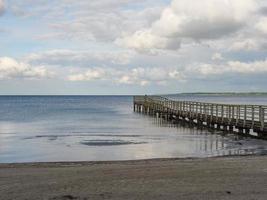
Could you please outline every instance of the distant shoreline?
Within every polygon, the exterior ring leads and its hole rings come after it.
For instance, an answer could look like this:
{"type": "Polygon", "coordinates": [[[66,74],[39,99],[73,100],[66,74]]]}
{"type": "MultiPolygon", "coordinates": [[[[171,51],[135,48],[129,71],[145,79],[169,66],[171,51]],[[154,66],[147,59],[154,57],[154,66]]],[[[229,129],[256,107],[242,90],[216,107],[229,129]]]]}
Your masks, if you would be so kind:
{"type": "Polygon", "coordinates": [[[177,95],[181,96],[192,95],[204,96],[208,95],[213,96],[267,96],[267,92],[251,92],[237,93],[233,92],[219,93],[214,93],[216,92],[212,93],[197,92],[195,93],[184,93],[172,94],[168,94],[169,96],[173,96],[177,95]]]}
{"type": "MultiPolygon", "coordinates": [[[[186,93],[180,93],[160,94],[149,94],[147,95],[172,96],[179,96],[194,95],[203,96],[207,95],[220,96],[253,96],[251,95],[258,96],[267,96],[267,92],[191,92],[193,93],[190,92],[186,93]]],[[[62,97],[74,96],[81,97],[87,97],[85,96],[91,97],[89,96],[96,97],[130,97],[135,96],[144,95],[146,94],[0,94],[0,97],[5,97],[5,96],[9,97],[15,96],[13,97],[20,96],[25,96],[32,97],[30,96],[37,97],[51,97],[55,96],[62,97]]]]}

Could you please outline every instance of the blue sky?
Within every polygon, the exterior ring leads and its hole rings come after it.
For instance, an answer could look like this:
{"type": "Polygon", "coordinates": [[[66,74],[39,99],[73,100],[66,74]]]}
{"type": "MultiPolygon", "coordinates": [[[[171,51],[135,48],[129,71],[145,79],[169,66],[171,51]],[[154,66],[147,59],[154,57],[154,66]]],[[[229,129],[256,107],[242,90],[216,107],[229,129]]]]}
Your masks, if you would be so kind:
{"type": "Polygon", "coordinates": [[[267,3],[263,0],[204,0],[200,1],[188,0],[55,0],[0,0],[0,94],[142,94],[190,92],[236,92],[259,91],[266,92],[267,78],[267,3]]]}

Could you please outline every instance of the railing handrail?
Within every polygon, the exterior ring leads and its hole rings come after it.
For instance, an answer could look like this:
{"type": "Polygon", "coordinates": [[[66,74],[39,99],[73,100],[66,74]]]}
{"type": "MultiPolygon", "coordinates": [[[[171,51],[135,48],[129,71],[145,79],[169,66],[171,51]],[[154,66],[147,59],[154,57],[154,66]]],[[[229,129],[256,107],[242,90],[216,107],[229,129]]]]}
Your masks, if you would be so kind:
{"type": "MultiPolygon", "coordinates": [[[[168,99],[167,97],[152,95],[141,95],[137,96],[133,96],[136,97],[140,97],[144,98],[146,97],[147,99],[156,100],[154,99],[152,98],[158,98],[164,100],[164,101],[179,102],[186,103],[201,104],[210,105],[227,106],[244,107],[246,106],[247,107],[260,107],[267,108],[267,105],[250,104],[234,104],[218,103],[205,102],[197,101],[190,101],[182,100],[184,101],[178,100],[168,99]]],[[[155,99],[157,100],[159,99],[155,99]]]]}

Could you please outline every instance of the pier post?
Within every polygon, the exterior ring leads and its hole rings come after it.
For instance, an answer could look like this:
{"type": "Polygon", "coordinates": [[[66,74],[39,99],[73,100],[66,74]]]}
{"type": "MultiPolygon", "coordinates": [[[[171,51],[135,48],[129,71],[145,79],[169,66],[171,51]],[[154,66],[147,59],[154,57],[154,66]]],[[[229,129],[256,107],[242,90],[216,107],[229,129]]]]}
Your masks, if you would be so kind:
{"type": "Polygon", "coordinates": [[[245,129],[245,134],[248,135],[250,134],[250,129],[245,129]]]}
{"type": "Polygon", "coordinates": [[[240,127],[239,126],[238,131],[239,133],[244,134],[244,129],[240,127]]]}

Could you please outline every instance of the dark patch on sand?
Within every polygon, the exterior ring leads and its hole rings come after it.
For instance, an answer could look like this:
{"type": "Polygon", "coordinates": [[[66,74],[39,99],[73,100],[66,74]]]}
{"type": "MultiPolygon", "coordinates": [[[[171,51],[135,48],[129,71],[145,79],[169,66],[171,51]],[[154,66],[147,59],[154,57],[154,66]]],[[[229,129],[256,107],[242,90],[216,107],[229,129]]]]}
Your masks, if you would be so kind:
{"type": "Polygon", "coordinates": [[[61,196],[52,198],[52,200],[71,200],[78,199],[80,198],[70,195],[65,195],[61,196]]]}

